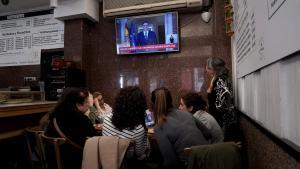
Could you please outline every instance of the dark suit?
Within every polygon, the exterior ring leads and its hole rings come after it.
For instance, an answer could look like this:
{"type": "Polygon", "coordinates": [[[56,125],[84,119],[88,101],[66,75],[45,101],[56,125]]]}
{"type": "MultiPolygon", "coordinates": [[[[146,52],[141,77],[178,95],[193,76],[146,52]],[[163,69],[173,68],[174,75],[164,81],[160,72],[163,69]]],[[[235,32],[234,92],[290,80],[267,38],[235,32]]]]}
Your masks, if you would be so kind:
{"type": "Polygon", "coordinates": [[[157,42],[156,33],[154,31],[150,31],[149,29],[148,34],[148,36],[145,36],[143,31],[139,32],[137,36],[137,46],[141,46],[148,45],[157,44],[157,42]]]}

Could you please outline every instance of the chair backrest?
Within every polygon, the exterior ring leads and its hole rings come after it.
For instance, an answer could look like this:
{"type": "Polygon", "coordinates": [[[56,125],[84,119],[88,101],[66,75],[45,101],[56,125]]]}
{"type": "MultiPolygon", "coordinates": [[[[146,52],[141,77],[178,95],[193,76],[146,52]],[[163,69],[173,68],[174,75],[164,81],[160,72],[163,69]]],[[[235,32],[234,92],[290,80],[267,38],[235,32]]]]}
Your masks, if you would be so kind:
{"type": "MultiPolygon", "coordinates": [[[[188,156],[192,153],[192,148],[188,147],[184,149],[184,154],[188,156]]],[[[239,148],[242,148],[242,143],[240,142],[236,142],[233,144],[239,148]]]]}
{"type": "Polygon", "coordinates": [[[124,159],[125,160],[132,159],[130,158],[135,158],[135,155],[136,151],[135,153],[136,149],[135,151],[136,142],[134,140],[130,140],[130,142],[125,154],[124,159]]]}
{"type": "Polygon", "coordinates": [[[42,142],[45,148],[45,152],[46,156],[45,156],[48,163],[51,162],[50,159],[50,151],[54,152],[54,158],[52,157],[54,159],[55,159],[56,164],[56,168],[58,169],[62,169],[61,151],[60,150],[61,145],[65,144],[66,143],[66,139],[64,138],[57,138],[45,136],[46,135],[42,134],[41,137],[42,142]]]}
{"type": "Polygon", "coordinates": [[[240,154],[241,142],[236,143],[232,142],[225,142],[223,143],[219,143],[207,145],[202,145],[189,147],[184,149],[184,152],[189,158],[187,165],[187,168],[189,169],[197,167],[204,168],[218,169],[220,165],[224,169],[240,169],[241,167],[241,159],[240,154]]]}
{"type": "Polygon", "coordinates": [[[28,150],[28,155],[30,159],[31,168],[33,169],[38,168],[46,169],[46,165],[44,148],[41,139],[41,135],[45,132],[43,131],[37,130],[33,128],[26,128],[24,132],[24,136],[25,134],[28,150]],[[38,166],[35,165],[38,164],[38,166]]]}
{"type": "Polygon", "coordinates": [[[123,161],[121,165],[120,169],[126,169],[135,168],[131,165],[134,165],[132,164],[136,162],[135,161],[131,161],[136,158],[136,157],[135,153],[136,154],[135,150],[136,152],[135,145],[136,147],[136,142],[134,140],[130,140],[130,142],[125,154],[123,161]]]}

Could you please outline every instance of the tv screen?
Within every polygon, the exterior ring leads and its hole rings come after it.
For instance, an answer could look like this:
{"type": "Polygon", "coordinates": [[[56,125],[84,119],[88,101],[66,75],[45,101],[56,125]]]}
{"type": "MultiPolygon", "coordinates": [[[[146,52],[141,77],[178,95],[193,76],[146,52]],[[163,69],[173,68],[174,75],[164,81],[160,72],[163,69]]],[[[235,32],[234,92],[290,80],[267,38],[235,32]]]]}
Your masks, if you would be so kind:
{"type": "Polygon", "coordinates": [[[116,33],[117,53],[118,55],[129,54],[143,53],[162,52],[170,52],[179,51],[178,21],[178,12],[167,12],[169,13],[164,13],[148,15],[136,16],[130,17],[116,18],[116,33]]]}

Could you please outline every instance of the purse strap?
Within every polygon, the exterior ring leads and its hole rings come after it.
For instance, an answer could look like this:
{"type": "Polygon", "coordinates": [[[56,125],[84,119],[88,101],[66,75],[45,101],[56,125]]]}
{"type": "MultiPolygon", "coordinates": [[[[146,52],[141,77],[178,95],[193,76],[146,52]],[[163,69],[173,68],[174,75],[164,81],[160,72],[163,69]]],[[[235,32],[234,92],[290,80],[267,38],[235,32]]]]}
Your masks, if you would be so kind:
{"type": "Polygon", "coordinates": [[[67,143],[68,143],[77,148],[83,150],[83,147],[76,143],[72,141],[72,140],[65,136],[65,135],[60,129],[56,120],[56,118],[53,118],[53,124],[60,137],[65,138],[67,143]]]}

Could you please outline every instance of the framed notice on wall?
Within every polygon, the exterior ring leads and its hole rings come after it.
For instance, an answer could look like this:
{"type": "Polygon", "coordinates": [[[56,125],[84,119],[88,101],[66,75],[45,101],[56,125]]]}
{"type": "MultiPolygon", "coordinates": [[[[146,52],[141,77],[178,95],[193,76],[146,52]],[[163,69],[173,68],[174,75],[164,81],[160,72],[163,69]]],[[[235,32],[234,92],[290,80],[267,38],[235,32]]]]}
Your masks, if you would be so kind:
{"type": "Polygon", "coordinates": [[[41,49],[62,48],[64,47],[64,23],[54,18],[53,10],[45,10],[47,11],[42,11],[25,13],[6,16],[0,16],[0,67],[7,66],[32,65],[36,65],[40,64],[40,59],[41,49]]]}
{"type": "Polygon", "coordinates": [[[236,58],[237,68],[237,76],[240,78],[257,70],[265,66],[292,54],[300,50],[300,18],[299,20],[300,12],[300,0],[233,0],[234,18],[234,35],[233,44],[236,58]]]}

